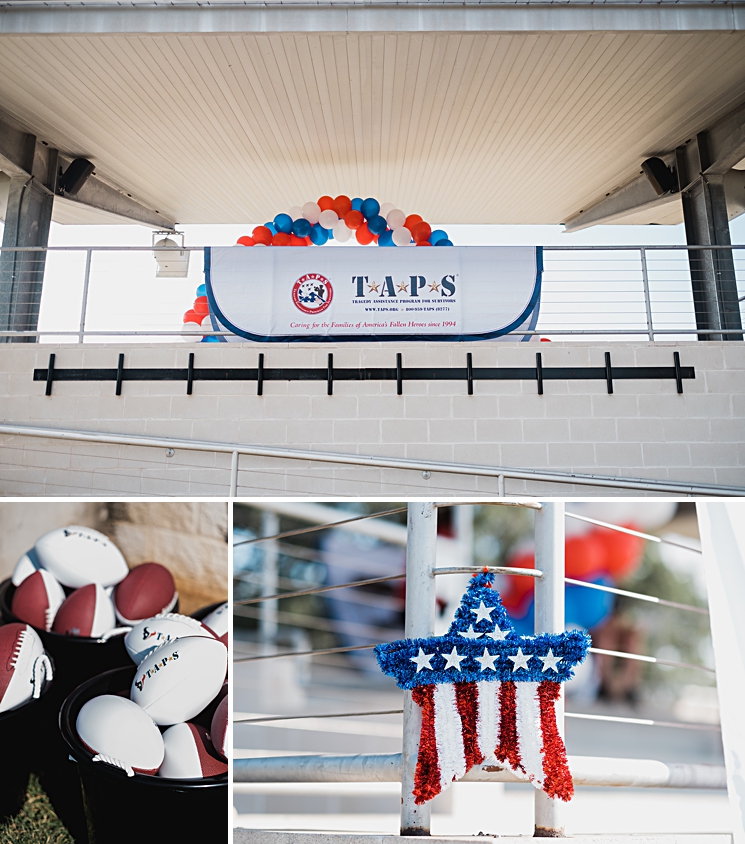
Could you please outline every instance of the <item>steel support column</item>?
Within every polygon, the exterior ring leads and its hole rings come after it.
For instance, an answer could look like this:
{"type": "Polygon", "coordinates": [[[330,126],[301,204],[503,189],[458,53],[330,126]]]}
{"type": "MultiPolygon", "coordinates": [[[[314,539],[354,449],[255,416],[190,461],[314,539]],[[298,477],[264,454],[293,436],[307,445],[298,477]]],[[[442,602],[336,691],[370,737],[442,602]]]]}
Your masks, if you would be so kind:
{"type": "MultiPolygon", "coordinates": [[[[565,514],[563,502],[543,502],[541,510],[535,512],[535,566],[544,573],[535,583],[534,620],[535,633],[563,633],[565,626],[565,514]]],[[[542,790],[535,793],[535,826],[534,837],[564,837],[563,808],[561,801],[550,798],[542,790]]],[[[561,697],[556,701],[556,719],[560,736],[564,736],[564,702],[562,689],[561,697]]]]}
{"type": "MultiPolygon", "coordinates": [[[[687,144],[676,149],[676,163],[680,188],[687,243],[698,246],[731,246],[723,174],[706,172],[711,166],[706,133],[700,133],[687,144]]],[[[726,333],[726,329],[742,329],[734,264],[732,251],[728,249],[695,249],[688,252],[695,314],[697,328],[711,330],[723,329],[722,334],[700,334],[699,340],[743,340],[743,335],[726,333]]]]}
{"type": "MultiPolygon", "coordinates": [[[[432,503],[412,502],[408,504],[406,570],[405,637],[410,638],[424,638],[434,634],[435,611],[435,579],[432,573],[435,566],[437,531],[437,507],[432,503]]],[[[404,695],[402,761],[401,770],[401,835],[426,836],[430,834],[431,804],[416,805],[413,794],[414,780],[421,728],[421,709],[413,701],[411,692],[407,690],[404,695]]]]}

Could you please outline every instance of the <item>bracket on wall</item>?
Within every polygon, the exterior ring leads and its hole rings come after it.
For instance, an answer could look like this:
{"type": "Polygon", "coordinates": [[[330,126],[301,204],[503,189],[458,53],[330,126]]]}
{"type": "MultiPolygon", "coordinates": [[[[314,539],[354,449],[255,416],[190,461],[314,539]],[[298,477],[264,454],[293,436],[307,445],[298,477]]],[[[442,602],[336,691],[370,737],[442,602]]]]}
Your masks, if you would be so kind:
{"type": "Polygon", "coordinates": [[[257,381],[257,395],[262,396],[265,381],[326,381],[328,395],[332,397],[334,381],[395,381],[397,395],[403,395],[403,381],[466,381],[468,395],[473,395],[475,380],[531,380],[536,382],[538,395],[543,395],[545,380],[605,380],[608,394],[613,394],[613,380],[675,380],[678,395],[683,393],[683,380],[695,378],[695,367],[681,366],[679,351],[673,352],[673,366],[630,366],[612,367],[611,352],[605,352],[604,367],[554,367],[544,366],[541,352],[536,352],[536,367],[474,367],[472,353],[467,353],[465,367],[403,367],[402,353],[396,353],[396,367],[333,368],[333,354],[329,352],[327,366],[323,368],[267,368],[264,364],[264,353],[259,353],[257,368],[196,368],[194,364],[195,354],[190,352],[187,368],[124,368],[125,355],[120,352],[116,368],[60,369],[55,367],[55,354],[50,354],[48,367],[34,369],[33,380],[46,382],[45,395],[51,396],[54,381],[115,381],[117,396],[121,395],[123,381],[186,381],[186,394],[192,396],[194,381],[257,381]]]}

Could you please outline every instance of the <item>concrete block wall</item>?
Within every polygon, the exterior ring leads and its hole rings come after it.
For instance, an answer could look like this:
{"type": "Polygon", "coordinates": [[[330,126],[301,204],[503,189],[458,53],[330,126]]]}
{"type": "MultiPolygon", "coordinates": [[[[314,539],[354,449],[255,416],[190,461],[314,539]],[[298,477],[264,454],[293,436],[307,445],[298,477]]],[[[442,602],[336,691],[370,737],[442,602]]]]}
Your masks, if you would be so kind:
{"type": "MultiPolygon", "coordinates": [[[[0,415],[4,423],[234,443],[506,467],[738,486],[745,486],[745,343],[596,343],[539,343],[273,345],[233,344],[99,346],[6,345],[0,349],[0,415]],[[193,350],[196,367],[256,367],[259,351],[265,354],[265,367],[326,367],[328,352],[334,353],[334,367],[394,367],[396,352],[402,352],[404,366],[464,366],[467,352],[473,352],[473,366],[535,366],[535,351],[542,352],[544,366],[604,366],[604,352],[611,351],[613,366],[673,366],[673,351],[680,351],[682,366],[695,366],[696,379],[684,381],[684,395],[677,395],[674,379],[614,381],[614,394],[607,394],[605,381],[546,381],[539,397],[535,381],[475,381],[473,396],[468,396],[466,381],[404,381],[402,396],[397,396],[395,382],[334,382],[334,396],[326,395],[326,381],[264,382],[264,396],[256,396],[256,382],[195,382],[193,396],[187,396],[185,382],[124,382],[121,397],[115,396],[115,382],[55,382],[52,397],[44,396],[45,383],[31,381],[34,367],[46,368],[50,352],[56,353],[56,368],[116,367],[119,352],[125,353],[125,367],[185,367],[193,350]]],[[[230,455],[192,452],[180,448],[169,458],[164,449],[61,441],[4,435],[0,437],[0,493],[7,495],[156,494],[225,495],[229,492],[230,455]]],[[[496,494],[498,480],[433,472],[428,480],[419,471],[335,465],[304,460],[241,456],[240,495],[407,495],[496,494]]],[[[507,493],[575,494],[604,492],[599,488],[507,480],[507,493]]]]}

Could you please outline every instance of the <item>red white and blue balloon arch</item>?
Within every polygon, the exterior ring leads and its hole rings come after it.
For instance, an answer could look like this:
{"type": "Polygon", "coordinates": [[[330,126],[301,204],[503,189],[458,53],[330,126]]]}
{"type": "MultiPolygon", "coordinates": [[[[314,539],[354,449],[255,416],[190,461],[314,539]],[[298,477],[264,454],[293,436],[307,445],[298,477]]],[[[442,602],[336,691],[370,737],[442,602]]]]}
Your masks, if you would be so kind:
{"type": "MultiPolygon", "coordinates": [[[[273,220],[254,228],[251,234],[238,238],[236,246],[323,246],[333,240],[344,244],[354,236],[358,244],[363,246],[374,245],[385,247],[420,246],[453,246],[445,230],[434,229],[418,214],[407,214],[391,203],[380,204],[375,198],[351,198],[343,194],[334,198],[324,195],[316,202],[311,201],[276,215],[273,220]]],[[[197,290],[197,297],[192,308],[183,315],[184,327],[197,332],[200,326],[212,328],[205,285],[200,285],[197,290]]],[[[217,341],[217,337],[205,337],[204,341],[217,341]]]]}

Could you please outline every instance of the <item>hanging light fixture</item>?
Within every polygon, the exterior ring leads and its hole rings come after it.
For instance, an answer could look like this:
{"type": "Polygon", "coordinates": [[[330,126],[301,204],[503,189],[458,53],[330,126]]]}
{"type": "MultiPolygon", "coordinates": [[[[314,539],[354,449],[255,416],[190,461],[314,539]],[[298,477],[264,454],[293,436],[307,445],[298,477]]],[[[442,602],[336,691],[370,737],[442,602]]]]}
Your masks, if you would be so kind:
{"type": "Polygon", "coordinates": [[[189,251],[185,250],[184,233],[172,231],[154,231],[152,235],[154,255],[158,268],[155,278],[184,278],[188,276],[189,258],[189,251]],[[172,236],[181,236],[181,245],[171,238],[172,236]]]}

